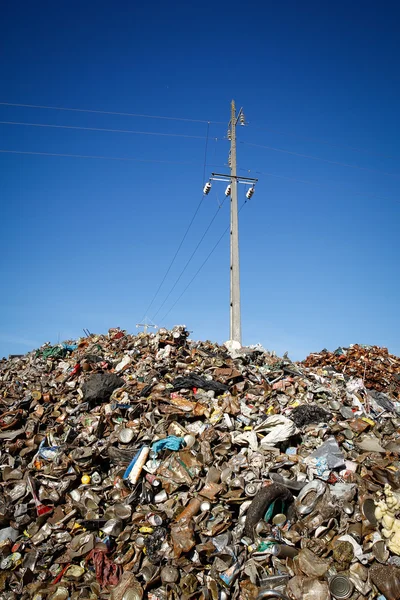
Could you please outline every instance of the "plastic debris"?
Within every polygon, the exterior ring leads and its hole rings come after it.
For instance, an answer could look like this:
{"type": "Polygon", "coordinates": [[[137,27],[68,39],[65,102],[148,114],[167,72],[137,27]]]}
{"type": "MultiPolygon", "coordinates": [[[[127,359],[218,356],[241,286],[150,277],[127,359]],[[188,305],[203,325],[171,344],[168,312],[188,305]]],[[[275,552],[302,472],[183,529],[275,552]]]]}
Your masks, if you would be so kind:
{"type": "Polygon", "coordinates": [[[172,435],[165,438],[157,441],[152,444],[151,449],[156,457],[160,451],[166,449],[176,451],[180,450],[184,446],[186,446],[185,439],[183,438],[172,435]]]}

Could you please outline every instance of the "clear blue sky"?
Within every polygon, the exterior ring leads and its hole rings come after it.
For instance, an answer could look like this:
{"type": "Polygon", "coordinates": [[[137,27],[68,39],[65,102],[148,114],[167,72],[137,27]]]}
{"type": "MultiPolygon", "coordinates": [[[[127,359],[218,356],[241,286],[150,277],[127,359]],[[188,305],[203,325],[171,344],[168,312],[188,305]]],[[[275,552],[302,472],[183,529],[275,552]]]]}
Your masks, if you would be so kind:
{"type": "MultiPolygon", "coordinates": [[[[173,3],[5,1],[1,4],[0,45],[0,102],[167,116],[210,122],[206,174],[225,167],[229,145],[225,138],[231,98],[244,107],[249,126],[238,131],[238,165],[260,179],[255,196],[240,212],[243,339],[300,359],[310,352],[357,342],[384,345],[399,355],[399,249],[400,183],[399,116],[400,87],[398,26],[400,11],[396,2],[236,2],[173,3]]],[[[0,105],[0,121],[180,134],[193,138],[0,124],[0,150],[136,158],[147,162],[0,153],[1,243],[0,356],[25,352],[44,343],[81,336],[83,327],[100,333],[115,325],[135,331],[201,198],[207,123],[6,106],[0,105]]],[[[195,339],[227,340],[229,331],[229,241],[227,235],[182,298],[163,322],[159,321],[180,294],[229,223],[228,202],[222,208],[178,285],[154,320],[161,325],[187,324],[195,339]]],[[[203,202],[191,230],[148,317],[152,318],[208,225],[224,193],[223,184],[216,185],[203,202]]]]}

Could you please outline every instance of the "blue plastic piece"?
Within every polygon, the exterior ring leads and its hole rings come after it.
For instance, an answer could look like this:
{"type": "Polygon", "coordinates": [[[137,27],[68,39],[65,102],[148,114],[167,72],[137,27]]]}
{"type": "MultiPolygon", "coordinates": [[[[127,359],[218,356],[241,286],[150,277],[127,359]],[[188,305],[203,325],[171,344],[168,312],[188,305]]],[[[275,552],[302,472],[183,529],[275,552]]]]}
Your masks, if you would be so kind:
{"type": "Polygon", "coordinates": [[[78,346],[76,344],[74,345],[63,344],[63,348],[69,352],[72,352],[77,349],[78,346]]]}
{"type": "Polygon", "coordinates": [[[151,448],[153,453],[156,455],[162,450],[165,449],[176,451],[180,450],[181,448],[185,446],[185,442],[184,438],[171,435],[163,439],[154,442],[151,448]]]}

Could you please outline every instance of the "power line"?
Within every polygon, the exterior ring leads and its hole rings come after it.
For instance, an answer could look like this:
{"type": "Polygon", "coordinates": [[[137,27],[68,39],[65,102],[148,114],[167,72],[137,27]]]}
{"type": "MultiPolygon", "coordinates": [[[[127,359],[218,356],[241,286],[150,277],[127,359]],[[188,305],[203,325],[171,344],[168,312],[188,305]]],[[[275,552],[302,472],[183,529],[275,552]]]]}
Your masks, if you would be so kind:
{"type": "Polygon", "coordinates": [[[378,200],[391,202],[400,203],[400,201],[393,199],[363,192],[359,192],[355,191],[348,187],[344,186],[340,183],[326,184],[307,180],[303,180],[281,175],[276,174],[268,172],[254,171],[255,174],[258,174],[277,178],[299,183],[321,187],[329,187],[333,189],[333,185],[336,185],[345,190],[355,195],[363,197],[367,197],[378,200]]]}
{"type": "MultiPolygon", "coordinates": [[[[201,164],[197,162],[154,159],[144,159],[132,157],[116,157],[97,155],[86,155],[62,153],[56,153],[33,151],[10,150],[6,149],[0,149],[0,153],[6,154],[23,155],[33,155],[53,157],[89,159],[111,160],[112,161],[137,162],[169,164],[189,165],[193,166],[201,164]]],[[[205,165],[208,166],[221,167],[221,165],[205,165]]]]}
{"type": "Polygon", "coordinates": [[[13,125],[48,128],[65,129],[89,131],[101,132],[124,133],[142,135],[173,137],[200,139],[207,139],[203,136],[171,133],[152,132],[129,130],[103,128],[87,127],[63,125],[21,122],[0,121],[0,124],[7,125],[13,125]]]}
{"type": "MultiPolygon", "coordinates": [[[[186,238],[193,223],[199,211],[204,199],[205,195],[203,193],[200,201],[197,206],[193,215],[180,242],[176,251],[158,287],[152,299],[145,312],[146,315],[154,303],[178,255],[186,238]]],[[[203,172],[203,184],[204,182],[205,172],[206,166],[208,146],[209,128],[209,123],[207,123],[207,129],[205,149],[204,157],[203,172]]]]}
{"type": "Polygon", "coordinates": [[[250,146],[262,148],[273,151],[278,152],[284,153],[309,159],[317,160],[328,163],[346,167],[351,168],[368,171],[381,173],[382,174],[399,177],[399,174],[395,173],[387,172],[372,168],[356,165],[334,161],[326,159],[312,155],[308,155],[292,151],[285,149],[279,148],[253,143],[241,141],[240,143],[250,146]]]}
{"type": "MultiPolygon", "coordinates": [[[[108,160],[112,161],[135,162],[139,162],[165,164],[171,164],[195,166],[200,163],[185,161],[179,161],[156,159],[143,159],[131,157],[115,157],[95,155],[85,155],[43,152],[33,151],[25,151],[0,149],[0,153],[4,154],[25,155],[33,155],[53,157],[108,160]]],[[[341,183],[328,185],[321,183],[293,178],[268,172],[254,171],[247,169],[241,169],[243,172],[259,174],[304,184],[323,187],[331,187],[337,185],[355,195],[373,198],[379,200],[400,203],[400,201],[381,196],[355,191],[340,184],[341,183]]],[[[223,167],[223,165],[214,165],[208,164],[205,166],[223,167]]]]}
{"type": "MultiPolygon", "coordinates": [[[[175,117],[156,115],[147,115],[135,113],[130,113],[114,111],[107,111],[91,109],[87,109],[63,107],[58,107],[43,105],[37,105],[17,103],[0,102],[0,106],[19,107],[61,111],[76,112],[123,116],[154,119],[168,120],[188,122],[218,124],[224,125],[226,122],[208,120],[184,118],[185,117],[175,117]]],[[[272,128],[257,126],[251,129],[262,131],[267,131],[283,135],[291,136],[306,140],[320,143],[334,147],[340,148],[344,148],[359,152],[396,160],[400,158],[344,144],[336,144],[320,138],[311,137],[300,135],[292,131],[283,132],[272,128]]]]}
{"type": "Polygon", "coordinates": [[[17,103],[0,102],[1,106],[17,107],[41,109],[85,113],[89,113],[109,115],[127,116],[132,117],[155,119],[170,120],[187,122],[191,122],[211,124],[226,124],[223,122],[213,121],[197,119],[193,119],[180,117],[175,117],[155,115],[150,115],[131,113],[112,111],[108,111],[89,109],[59,107],[40,105],[36,105],[17,103]]]}
{"type": "Polygon", "coordinates": [[[217,209],[205,230],[203,234],[188,260],[175,281],[172,287],[165,298],[155,314],[152,316],[154,320],[158,314],[169,298],[182,277],[187,268],[194,257],[198,249],[206,236],[217,216],[219,212],[223,205],[223,201],[222,203],[217,209]]]}
{"type": "Polygon", "coordinates": [[[252,130],[261,131],[266,131],[280,135],[286,136],[290,136],[307,141],[310,141],[330,146],[336,148],[340,148],[350,150],[375,156],[383,158],[387,158],[395,160],[399,160],[399,157],[384,154],[367,149],[360,148],[345,144],[339,144],[330,142],[321,138],[305,136],[293,131],[280,131],[272,128],[264,127],[253,127],[251,122],[250,124],[252,130]]]}
{"type": "MultiPolygon", "coordinates": [[[[228,232],[230,228],[228,225],[218,240],[196,272],[192,278],[186,286],[182,292],[168,311],[163,317],[160,321],[162,323],[170,313],[176,305],[186,292],[210,258],[213,253],[216,249],[222,240],[228,232]]],[[[248,201],[247,198],[243,203],[238,212],[240,212],[248,201]]]]}
{"type": "Polygon", "coordinates": [[[188,165],[196,165],[197,163],[186,161],[181,161],[150,159],[145,159],[130,157],[115,157],[96,155],[82,155],[78,154],[56,153],[32,151],[8,150],[4,149],[0,149],[0,153],[8,154],[27,155],[33,155],[57,157],[92,159],[96,159],[118,161],[127,161],[157,163],[188,165]]]}
{"type": "MultiPolygon", "coordinates": [[[[208,122],[207,127],[207,131],[205,147],[204,155],[203,168],[203,172],[202,183],[203,185],[205,180],[205,176],[206,168],[208,147],[209,135],[209,126],[210,124],[208,122]]],[[[217,138],[215,138],[215,141],[217,141],[217,138]]],[[[215,157],[215,153],[214,151],[214,155],[215,157]]]]}

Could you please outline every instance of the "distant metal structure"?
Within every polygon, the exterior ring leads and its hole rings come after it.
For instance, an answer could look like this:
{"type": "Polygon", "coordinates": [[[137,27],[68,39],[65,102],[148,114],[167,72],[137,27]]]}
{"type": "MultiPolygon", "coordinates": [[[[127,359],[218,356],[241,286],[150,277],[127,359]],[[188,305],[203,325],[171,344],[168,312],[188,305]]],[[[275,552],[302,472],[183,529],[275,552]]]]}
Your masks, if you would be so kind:
{"type": "Polygon", "coordinates": [[[250,186],[245,196],[248,200],[253,196],[258,179],[242,177],[237,177],[236,146],[236,127],[239,122],[241,126],[246,125],[245,118],[242,107],[236,116],[235,100],[231,101],[231,118],[228,127],[227,138],[231,141],[228,161],[230,168],[230,175],[213,173],[209,181],[204,185],[203,193],[207,196],[211,189],[211,181],[223,181],[228,183],[225,193],[226,197],[230,197],[230,340],[237,342],[241,345],[242,340],[241,327],[240,273],[239,252],[238,211],[238,203],[237,184],[242,183],[250,186]]]}
{"type": "Polygon", "coordinates": [[[152,329],[158,329],[158,327],[152,320],[147,317],[145,317],[145,318],[143,321],[145,322],[136,324],[136,328],[140,328],[143,327],[143,332],[146,334],[149,328],[152,329]]]}

